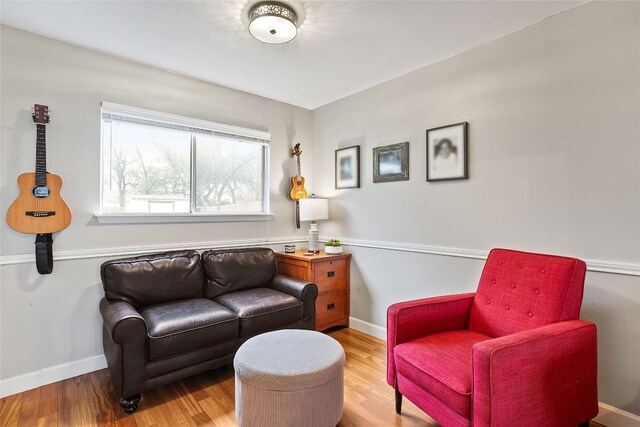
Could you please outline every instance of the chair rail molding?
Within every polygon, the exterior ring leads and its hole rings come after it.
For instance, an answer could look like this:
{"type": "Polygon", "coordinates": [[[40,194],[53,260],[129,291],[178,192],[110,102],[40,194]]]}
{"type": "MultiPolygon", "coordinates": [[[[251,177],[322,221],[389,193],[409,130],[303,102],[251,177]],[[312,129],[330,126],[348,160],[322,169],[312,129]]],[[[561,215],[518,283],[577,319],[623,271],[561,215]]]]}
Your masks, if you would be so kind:
{"type": "MultiPolygon", "coordinates": [[[[489,252],[488,250],[484,250],[444,247],[407,243],[353,239],[345,238],[336,238],[341,241],[344,246],[359,247],[374,249],[406,252],[419,253],[434,255],[473,259],[486,260],[489,252]]],[[[584,260],[587,264],[587,270],[594,272],[635,276],[640,276],[640,264],[611,261],[595,260],[584,260]]],[[[328,241],[329,237],[319,237],[322,242],[328,241]]]]}
{"type": "MultiPolygon", "coordinates": [[[[54,261],[64,261],[97,258],[104,258],[118,256],[131,256],[147,254],[151,253],[184,249],[193,249],[198,250],[231,248],[244,247],[268,246],[282,244],[306,242],[307,240],[306,236],[292,236],[288,237],[280,237],[261,239],[231,240],[227,241],[195,242],[169,244],[104,248],[98,249],[79,250],[59,251],[54,254],[54,261]]],[[[35,262],[35,254],[20,254],[18,255],[10,255],[0,256],[0,266],[29,263],[35,262]]]]}
{"type": "MultiPolygon", "coordinates": [[[[253,247],[263,245],[271,245],[307,242],[306,236],[290,236],[261,239],[254,239],[202,242],[190,242],[186,243],[120,247],[80,250],[58,251],[54,256],[54,261],[59,261],[139,255],[157,252],[184,249],[194,249],[198,250],[241,247],[253,247]]],[[[444,247],[419,244],[355,239],[342,238],[337,238],[346,246],[383,250],[418,253],[482,260],[486,260],[489,251],[473,249],[444,247]]],[[[585,260],[587,264],[587,271],[634,276],[640,276],[640,264],[611,261],[595,260],[585,260]]],[[[30,263],[35,262],[35,254],[0,255],[0,266],[30,263]]],[[[320,237],[321,242],[329,241],[329,237],[320,237]]]]}

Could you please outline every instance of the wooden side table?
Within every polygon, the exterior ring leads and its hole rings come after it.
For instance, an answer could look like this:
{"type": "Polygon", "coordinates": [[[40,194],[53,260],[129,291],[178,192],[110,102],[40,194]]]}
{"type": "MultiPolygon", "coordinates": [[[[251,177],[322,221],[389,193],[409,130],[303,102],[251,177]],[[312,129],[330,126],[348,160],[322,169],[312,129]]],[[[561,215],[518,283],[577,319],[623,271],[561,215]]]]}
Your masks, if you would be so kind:
{"type": "Polygon", "coordinates": [[[277,273],[315,283],[318,288],[318,297],[316,301],[316,331],[322,331],[331,327],[340,325],[349,326],[350,303],[349,305],[350,287],[349,279],[350,273],[349,269],[351,254],[328,255],[323,251],[312,256],[303,256],[304,250],[300,250],[293,253],[277,253],[277,273]]]}

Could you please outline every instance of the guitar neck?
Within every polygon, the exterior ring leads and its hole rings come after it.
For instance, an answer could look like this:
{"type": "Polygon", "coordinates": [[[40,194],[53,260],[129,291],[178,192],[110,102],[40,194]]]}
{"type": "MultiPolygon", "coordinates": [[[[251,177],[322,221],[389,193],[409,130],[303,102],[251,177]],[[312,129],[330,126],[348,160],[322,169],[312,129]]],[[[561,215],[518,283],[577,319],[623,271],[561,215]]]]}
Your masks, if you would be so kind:
{"type": "Polygon", "coordinates": [[[46,128],[44,124],[37,124],[36,158],[35,172],[36,178],[36,186],[46,186],[46,128]]]}
{"type": "Polygon", "coordinates": [[[301,175],[300,158],[301,157],[297,156],[297,179],[299,182],[301,175]]]}

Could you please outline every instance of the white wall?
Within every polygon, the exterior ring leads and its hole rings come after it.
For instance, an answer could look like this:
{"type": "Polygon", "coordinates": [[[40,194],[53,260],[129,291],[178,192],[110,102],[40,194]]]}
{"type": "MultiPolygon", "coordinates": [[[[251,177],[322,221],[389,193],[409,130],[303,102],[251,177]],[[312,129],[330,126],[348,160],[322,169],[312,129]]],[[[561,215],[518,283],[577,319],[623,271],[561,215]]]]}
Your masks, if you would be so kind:
{"type": "Polygon", "coordinates": [[[592,2],[555,16],[510,35],[315,110],[313,118],[313,178],[321,195],[331,197],[331,221],[321,225],[321,236],[344,238],[359,245],[349,248],[353,255],[351,313],[355,318],[384,327],[386,308],[393,302],[420,297],[474,290],[484,261],[465,257],[481,255],[494,246],[575,256],[587,260],[593,269],[608,270],[609,263],[627,274],[588,272],[582,316],[599,324],[599,400],[640,415],[640,328],[640,70],[640,4],[636,2],[592,2]],[[470,180],[435,184],[425,182],[425,129],[463,121],[470,123],[470,180]],[[372,184],[372,147],[410,141],[410,181],[372,184]],[[361,146],[362,188],[355,190],[334,190],[334,149],[357,144],[361,146]],[[433,255],[444,248],[455,256],[433,255]],[[377,249],[387,245],[401,250],[377,249]]]}
{"type": "Polygon", "coordinates": [[[0,378],[6,395],[19,375],[28,375],[17,382],[32,381],[34,373],[60,365],[53,371],[74,373],[73,363],[89,358],[85,366],[97,363],[102,354],[101,322],[97,308],[103,294],[99,276],[99,264],[124,252],[150,247],[195,246],[202,248],[219,243],[276,241],[305,236],[305,230],[295,230],[293,205],[286,197],[290,177],[295,174],[295,162],[289,155],[293,142],[301,142],[304,153],[301,158],[303,174],[311,173],[311,111],[126,61],[11,28],[1,26],[1,188],[0,204],[2,212],[0,254],[0,378]],[[100,106],[103,100],[142,108],[264,130],[271,132],[271,207],[276,219],[269,222],[99,225],[93,217],[99,208],[100,106]],[[73,211],[73,220],[69,228],[54,235],[54,254],[68,259],[55,262],[53,275],[39,276],[33,263],[34,236],[18,233],[9,228],[4,219],[5,212],[18,193],[16,179],[19,173],[33,171],[35,160],[35,127],[29,111],[34,103],[46,104],[52,109],[51,122],[47,127],[48,170],[64,179],[62,194],[73,211]]]}
{"type": "Polygon", "coordinates": [[[70,228],[55,235],[54,253],[68,259],[56,261],[53,275],[39,277],[32,262],[33,236],[13,232],[2,220],[0,230],[0,395],[18,384],[43,382],[102,366],[98,302],[102,295],[98,271],[102,261],[140,246],[206,245],[304,238],[305,230],[295,231],[292,206],[285,196],[295,165],[287,153],[293,142],[303,143],[302,169],[317,194],[331,197],[331,221],[321,224],[321,234],[353,241],[352,298],[352,316],[383,328],[388,304],[411,298],[474,290],[483,264],[482,253],[497,246],[578,256],[605,270],[608,263],[626,274],[588,272],[582,316],[599,324],[600,400],[640,415],[640,373],[636,367],[640,348],[640,280],[637,274],[640,261],[640,46],[639,3],[589,3],[478,48],[310,112],[306,110],[107,56],[7,27],[1,26],[1,94],[0,207],[3,214],[17,195],[16,175],[33,169],[35,133],[28,109],[35,103],[48,104],[53,110],[48,132],[48,168],[65,179],[63,194],[75,214],[70,228]],[[99,107],[102,100],[271,131],[271,197],[275,220],[268,223],[141,225],[98,225],[93,218],[99,203],[99,107]],[[425,129],[464,120],[470,123],[471,165],[469,181],[433,184],[425,182],[425,129]],[[372,184],[372,147],[410,140],[411,178],[408,182],[372,184]],[[362,189],[334,190],[334,149],[361,144],[362,189]],[[382,245],[400,250],[377,249],[382,245]],[[433,255],[442,251],[454,256],[433,255]]]}

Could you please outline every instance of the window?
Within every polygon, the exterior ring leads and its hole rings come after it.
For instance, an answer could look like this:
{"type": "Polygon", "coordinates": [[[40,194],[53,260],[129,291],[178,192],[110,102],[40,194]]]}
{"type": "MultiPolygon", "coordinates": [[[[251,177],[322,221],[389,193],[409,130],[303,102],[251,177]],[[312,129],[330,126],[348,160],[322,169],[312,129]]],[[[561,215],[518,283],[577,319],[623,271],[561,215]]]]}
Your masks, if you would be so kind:
{"type": "Polygon", "coordinates": [[[190,217],[211,219],[233,216],[244,218],[268,215],[268,182],[269,134],[264,132],[102,102],[102,175],[101,222],[109,222],[108,217],[148,217],[190,217]]]}

